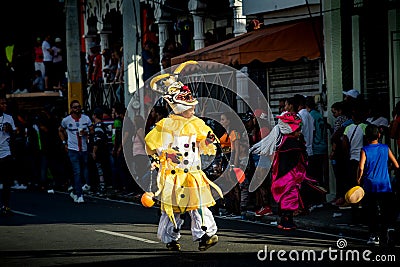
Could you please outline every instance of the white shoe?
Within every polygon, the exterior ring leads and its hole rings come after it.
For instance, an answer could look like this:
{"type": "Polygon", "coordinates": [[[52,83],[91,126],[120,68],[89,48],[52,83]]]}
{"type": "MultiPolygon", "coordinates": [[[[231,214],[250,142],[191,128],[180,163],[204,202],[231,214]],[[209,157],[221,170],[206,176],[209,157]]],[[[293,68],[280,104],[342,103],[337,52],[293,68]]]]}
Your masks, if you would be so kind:
{"type": "Polygon", "coordinates": [[[19,184],[16,184],[16,185],[9,187],[12,189],[19,189],[19,184]]]}
{"type": "Polygon", "coordinates": [[[370,236],[369,240],[367,242],[368,245],[377,245],[377,247],[380,243],[379,237],[377,236],[370,236]]]}
{"type": "Polygon", "coordinates": [[[20,91],[22,90],[18,89],[14,91],[13,94],[18,94],[22,92],[20,91]]]}
{"type": "Polygon", "coordinates": [[[4,189],[3,188],[3,184],[0,184],[0,190],[4,189]]]}
{"type": "Polygon", "coordinates": [[[67,190],[68,192],[72,192],[73,190],[73,186],[69,186],[67,190]]]}
{"type": "Polygon", "coordinates": [[[82,195],[78,198],[77,199],[75,202],[78,203],[84,203],[85,202],[82,195]]]}
{"type": "Polygon", "coordinates": [[[77,202],[78,198],[77,195],[76,195],[72,192],[71,191],[70,196],[74,201],[75,202],[77,202]]]}
{"type": "Polygon", "coordinates": [[[28,91],[29,90],[25,89],[20,92],[21,93],[28,93],[28,91]]]}
{"type": "Polygon", "coordinates": [[[90,191],[91,187],[89,185],[85,184],[86,185],[82,186],[82,190],[86,192],[86,191],[90,191]]]}
{"type": "Polygon", "coordinates": [[[22,190],[26,190],[27,188],[28,187],[22,184],[21,185],[19,184],[15,184],[15,185],[11,187],[11,189],[22,190]]]}
{"type": "Polygon", "coordinates": [[[27,188],[27,186],[23,184],[20,184],[18,188],[16,189],[26,190],[27,188]]]}
{"type": "Polygon", "coordinates": [[[47,193],[52,194],[54,194],[55,193],[53,189],[49,189],[51,190],[47,190],[47,193]]]}

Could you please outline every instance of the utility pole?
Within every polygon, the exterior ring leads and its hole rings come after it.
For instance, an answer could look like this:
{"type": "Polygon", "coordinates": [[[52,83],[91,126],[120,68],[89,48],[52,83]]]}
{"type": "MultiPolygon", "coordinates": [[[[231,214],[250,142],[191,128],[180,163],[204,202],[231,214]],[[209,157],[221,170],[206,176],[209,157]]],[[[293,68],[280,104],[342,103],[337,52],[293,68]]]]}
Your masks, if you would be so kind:
{"type": "Polygon", "coordinates": [[[65,0],[66,26],[66,45],[67,49],[66,54],[67,58],[68,92],[68,104],[73,100],[78,100],[83,105],[82,79],[81,72],[81,57],[80,53],[79,12],[79,5],[78,7],[79,0],[65,0]]]}

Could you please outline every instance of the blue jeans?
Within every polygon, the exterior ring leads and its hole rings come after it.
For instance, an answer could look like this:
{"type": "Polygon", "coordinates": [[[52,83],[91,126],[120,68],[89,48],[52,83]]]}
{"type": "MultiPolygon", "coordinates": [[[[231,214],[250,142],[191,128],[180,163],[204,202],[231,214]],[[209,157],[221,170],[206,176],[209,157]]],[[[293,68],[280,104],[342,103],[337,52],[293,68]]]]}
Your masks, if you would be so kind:
{"type": "Polygon", "coordinates": [[[79,198],[82,194],[82,183],[81,178],[83,178],[86,184],[87,183],[88,183],[89,172],[88,167],[88,152],[86,151],[80,151],[68,150],[68,155],[71,162],[73,172],[74,182],[74,189],[75,193],[79,198]]]}

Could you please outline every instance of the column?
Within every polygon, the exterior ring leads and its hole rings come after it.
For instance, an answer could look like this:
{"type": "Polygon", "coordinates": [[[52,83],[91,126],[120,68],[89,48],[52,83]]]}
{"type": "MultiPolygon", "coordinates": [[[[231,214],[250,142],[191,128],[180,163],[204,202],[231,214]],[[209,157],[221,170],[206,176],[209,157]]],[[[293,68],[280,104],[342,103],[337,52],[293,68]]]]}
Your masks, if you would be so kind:
{"type": "Polygon", "coordinates": [[[238,113],[242,113],[246,112],[245,103],[249,101],[248,82],[248,77],[247,79],[248,71],[248,67],[244,67],[237,71],[236,72],[236,77],[237,95],[236,100],[237,98],[237,111],[238,113]]]}
{"type": "Polygon", "coordinates": [[[165,43],[168,38],[169,34],[168,31],[167,22],[161,21],[160,21],[156,23],[158,23],[159,36],[158,34],[159,40],[159,41],[160,65],[162,70],[162,66],[161,62],[163,55],[163,51],[165,43]]]}
{"type": "Polygon", "coordinates": [[[165,10],[164,9],[162,5],[164,1],[154,2],[154,11],[155,23],[157,23],[158,27],[159,50],[160,56],[159,55],[160,60],[160,66],[162,71],[162,66],[161,61],[163,56],[163,52],[164,46],[166,41],[169,37],[168,25],[172,23],[171,17],[172,17],[171,13],[165,10]]]}
{"type": "Polygon", "coordinates": [[[188,4],[188,8],[193,17],[194,29],[194,38],[193,36],[194,44],[194,49],[196,50],[200,49],[204,47],[204,39],[205,41],[204,32],[204,21],[202,16],[201,15],[205,13],[206,4],[199,0],[190,0],[188,4]]]}
{"type": "Polygon", "coordinates": [[[85,47],[88,54],[90,52],[90,48],[92,45],[96,40],[96,36],[94,35],[84,35],[85,41],[85,47]]]}
{"type": "Polygon", "coordinates": [[[230,7],[234,8],[233,9],[233,18],[234,26],[233,33],[235,37],[247,32],[246,27],[246,16],[243,16],[243,13],[242,0],[230,0],[230,7]]]}

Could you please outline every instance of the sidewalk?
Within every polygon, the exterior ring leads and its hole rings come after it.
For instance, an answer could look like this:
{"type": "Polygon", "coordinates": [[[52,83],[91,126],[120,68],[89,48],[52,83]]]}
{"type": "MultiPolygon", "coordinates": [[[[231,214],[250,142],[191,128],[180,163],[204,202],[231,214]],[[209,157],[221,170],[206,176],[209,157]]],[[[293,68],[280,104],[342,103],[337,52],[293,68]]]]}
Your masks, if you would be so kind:
{"type": "MultiPolygon", "coordinates": [[[[349,234],[356,235],[363,238],[368,238],[368,229],[366,224],[351,225],[351,209],[346,209],[342,210],[335,206],[327,202],[322,208],[318,208],[307,214],[298,215],[294,217],[294,221],[298,228],[302,229],[318,231],[322,231],[337,235],[339,236],[349,234]]],[[[272,215],[257,217],[254,212],[247,212],[246,219],[254,221],[259,221],[267,224],[276,225],[279,221],[279,216],[275,213],[272,215]]]]}

